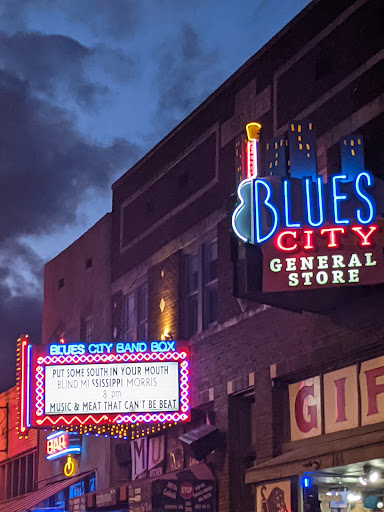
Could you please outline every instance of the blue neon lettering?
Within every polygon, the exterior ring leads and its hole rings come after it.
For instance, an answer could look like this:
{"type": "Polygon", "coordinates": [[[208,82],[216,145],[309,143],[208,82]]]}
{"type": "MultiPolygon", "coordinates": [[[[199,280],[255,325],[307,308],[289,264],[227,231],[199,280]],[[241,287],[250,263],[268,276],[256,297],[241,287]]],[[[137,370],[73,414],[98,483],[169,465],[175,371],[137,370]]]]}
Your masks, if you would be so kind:
{"type": "Polygon", "coordinates": [[[116,346],[116,353],[124,353],[125,351],[124,344],[122,343],[117,343],[116,346]]]}
{"type": "Polygon", "coordinates": [[[354,185],[356,186],[354,188],[356,197],[361,199],[366,204],[368,211],[368,216],[364,219],[362,212],[362,209],[358,208],[355,211],[355,216],[359,223],[364,224],[369,224],[374,218],[376,214],[376,205],[374,200],[371,195],[366,192],[362,187],[361,182],[364,178],[366,181],[366,186],[371,188],[374,184],[374,178],[370,173],[366,172],[362,172],[357,175],[354,185]]]}
{"type": "Polygon", "coordinates": [[[348,199],[348,194],[340,194],[338,190],[338,183],[336,182],[347,179],[347,176],[344,174],[341,175],[335,175],[331,176],[332,193],[333,213],[334,222],[337,224],[347,224],[351,223],[349,219],[344,219],[340,218],[340,203],[348,199]]]}
{"type": "Polygon", "coordinates": [[[318,219],[316,222],[313,218],[312,205],[312,200],[311,196],[312,192],[312,178],[304,178],[305,186],[305,194],[304,192],[305,200],[305,204],[306,220],[309,225],[313,227],[317,227],[321,226],[324,222],[324,205],[323,194],[322,179],[320,176],[316,178],[317,198],[317,207],[318,219]]]}
{"type": "Polygon", "coordinates": [[[151,342],[151,351],[156,352],[176,351],[175,350],[175,342],[173,341],[155,341],[151,342]]]}
{"type": "Polygon", "coordinates": [[[254,197],[255,219],[255,228],[256,242],[261,243],[269,239],[273,235],[277,228],[278,222],[278,212],[275,206],[269,201],[272,195],[272,189],[269,183],[258,179],[254,180],[254,197]],[[262,237],[261,214],[261,204],[267,207],[272,217],[272,226],[269,232],[262,237]],[[260,205],[260,201],[259,188],[262,185],[266,190],[267,194],[264,200],[260,205]]]}
{"type": "Polygon", "coordinates": [[[49,347],[49,354],[52,355],[81,355],[85,354],[85,345],[83,344],[73,344],[69,345],[59,344],[51,344],[49,347]]]}
{"type": "Polygon", "coordinates": [[[291,216],[290,208],[291,204],[291,184],[289,180],[284,180],[283,183],[283,200],[284,206],[285,222],[285,226],[288,227],[299,228],[301,227],[301,223],[297,222],[291,222],[290,218],[291,216]]]}

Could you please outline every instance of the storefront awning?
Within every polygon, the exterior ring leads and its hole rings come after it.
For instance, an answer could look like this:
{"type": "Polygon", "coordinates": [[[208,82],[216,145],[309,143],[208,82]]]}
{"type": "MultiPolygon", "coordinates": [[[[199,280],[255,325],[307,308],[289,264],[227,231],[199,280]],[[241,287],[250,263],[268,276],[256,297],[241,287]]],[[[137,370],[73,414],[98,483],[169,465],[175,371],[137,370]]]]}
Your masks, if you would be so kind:
{"type": "Polygon", "coordinates": [[[281,455],[257,465],[247,471],[245,477],[245,484],[255,483],[297,475],[301,475],[305,472],[341,466],[372,459],[384,458],[384,430],[369,431],[366,427],[362,433],[364,427],[360,427],[359,433],[351,431],[344,431],[344,437],[340,438],[340,433],[327,436],[321,436],[298,442],[299,446],[292,449],[281,455]]]}
{"type": "Polygon", "coordinates": [[[50,484],[38,490],[23,496],[2,502],[0,502],[0,512],[24,512],[60,491],[78,482],[93,472],[91,471],[71,478],[50,484]]]}

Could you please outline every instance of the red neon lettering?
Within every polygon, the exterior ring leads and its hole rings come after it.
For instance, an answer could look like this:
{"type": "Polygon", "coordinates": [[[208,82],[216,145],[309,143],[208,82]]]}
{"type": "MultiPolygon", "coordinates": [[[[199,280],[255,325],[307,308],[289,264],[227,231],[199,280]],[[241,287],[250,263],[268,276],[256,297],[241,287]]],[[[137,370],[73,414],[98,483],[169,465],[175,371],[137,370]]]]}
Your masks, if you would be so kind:
{"type": "Polygon", "coordinates": [[[304,230],[303,232],[304,236],[305,244],[303,247],[304,250],[308,250],[316,248],[315,247],[313,242],[313,238],[314,230],[304,230]]]}
{"type": "Polygon", "coordinates": [[[307,405],[307,412],[310,418],[307,422],[304,416],[304,407],[308,396],[312,396],[314,399],[314,383],[310,386],[305,386],[300,389],[296,397],[295,404],[295,416],[297,425],[300,431],[304,433],[308,432],[313,428],[317,428],[317,409],[316,405],[307,405]]]}
{"type": "Polygon", "coordinates": [[[328,233],[328,242],[327,247],[330,248],[338,248],[339,246],[339,241],[336,236],[336,233],[345,234],[345,228],[340,227],[336,227],[334,228],[325,228],[321,229],[320,234],[321,235],[328,233]]]}
{"type": "Polygon", "coordinates": [[[360,238],[359,243],[360,246],[371,246],[373,242],[369,241],[369,237],[378,229],[378,227],[374,225],[373,225],[369,227],[369,231],[365,234],[363,232],[363,228],[361,227],[352,227],[351,230],[356,233],[359,238],[360,238]]]}
{"type": "Polygon", "coordinates": [[[384,366],[365,371],[367,386],[368,403],[368,407],[367,416],[378,413],[377,402],[376,396],[384,392],[384,384],[376,384],[376,378],[384,375],[384,366]]]}
{"type": "Polygon", "coordinates": [[[291,237],[295,239],[297,239],[297,231],[293,231],[287,230],[289,231],[284,231],[279,234],[275,239],[275,246],[280,250],[286,252],[291,252],[296,250],[298,246],[297,242],[290,246],[284,245],[283,244],[284,239],[287,237],[291,237]]]}
{"type": "Polygon", "coordinates": [[[67,434],[63,434],[59,436],[49,440],[47,440],[47,446],[46,450],[48,455],[54,454],[64,450],[68,448],[68,438],[67,434]]]}
{"type": "Polygon", "coordinates": [[[247,141],[248,162],[247,177],[248,178],[254,177],[256,173],[255,170],[255,157],[256,145],[254,140],[250,141],[247,141]]]}
{"type": "Polygon", "coordinates": [[[347,420],[346,416],[345,391],[345,385],[346,377],[334,380],[335,388],[335,396],[336,422],[341,422],[347,420]]]}

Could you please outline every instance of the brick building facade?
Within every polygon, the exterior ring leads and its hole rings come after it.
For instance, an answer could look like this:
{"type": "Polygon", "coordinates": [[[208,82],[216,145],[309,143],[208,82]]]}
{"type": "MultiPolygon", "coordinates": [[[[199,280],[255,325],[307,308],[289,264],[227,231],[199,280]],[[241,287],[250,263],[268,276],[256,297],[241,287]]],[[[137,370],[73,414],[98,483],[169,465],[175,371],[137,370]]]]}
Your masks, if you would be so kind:
{"type": "MultiPolygon", "coordinates": [[[[295,295],[263,294],[252,288],[251,278],[257,264],[252,249],[238,242],[230,227],[242,165],[239,152],[245,139],[245,124],[257,120],[262,126],[258,152],[260,174],[264,176],[282,173],[289,173],[300,168],[300,155],[281,152],[275,157],[269,150],[270,141],[292,140],[291,123],[311,122],[316,130],[317,151],[308,146],[307,159],[323,178],[340,171],[340,138],[358,133],[365,142],[365,167],[377,178],[383,178],[382,134],[384,126],[384,12],[381,0],[315,0],[122,177],[114,183],[111,222],[110,330],[102,333],[113,340],[188,339],[191,349],[191,388],[193,423],[166,429],[166,453],[163,471],[186,479],[186,471],[202,467],[216,479],[215,498],[219,512],[242,511],[261,510],[287,510],[326,510],[332,500],[320,498],[327,492],[318,473],[309,477],[316,484],[309,495],[299,489],[299,479],[307,472],[323,471],[326,479],[337,479],[344,490],[348,473],[363,475],[368,463],[384,471],[383,405],[380,401],[377,422],[367,425],[360,419],[355,427],[327,434],[319,425],[318,435],[292,441],[292,413],[288,402],[292,385],[319,377],[318,382],[325,382],[327,373],[360,364],[383,355],[382,286],[349,288],[341,293],[334,289],[326,295],[308,295],[296,302],[295,295]],[[196,450],[189,451],[183,435],[194,429],[200,448],[207,441],[199,427],[210,422],[219,430],[210,453],[197,464],[196,450]]],[[[130,485],[136,497],[157,478],[145,470],[139,482],[129,482],[130,459],[110,449],[110,485],[130,485]]],[[[52,321],[58,302],[45,296],[46,327],[43,342],[52,339],[48,333],[59,327],[59,320],[52,321]]],[[[160,508],[149,497],[131,501],[125,506],[134,511],[160,508]]],[[[145,432],[151,438],[160,435],[156,426],[145,432]]],[[[383,484],[376,493],[383,495],[383,484]]],[[[72,329],[73,336],[83,335],[72,329]]]]}
{"type": "MultiPolygon", "coordinates": [[[[139,329],[138,321],[145,321],[149,339],[156,339],[171,333],[175,339],[189,339],[192,350],[192,407],[213,411],[215,424],[226,437],[226,444],[218,445],[213,459],[218,486],[218,510],[223,511],[255,510],[255,484],[282,477],[298,477],[311,467],[305,463],[325,452],[323,436],[305,442],[299,453],[290,441],[288,394],[289,384],[382,355],[381,344],[383,325],[380,307],[382,292],[379,286],[363,295],[360,290],[352,302],[353,290],[336,297],[338,301],[321,314],[283,298],[265,297],[250,293],[246,269],[253,266],[252,256],[234,240],[230,228],[237,178],[236,150],[244,139],[246,123],[257,120],[262,126],[259,148],[259,165],[262,175],[269,176],[267,143],[288,133],[291,121],[309,119],[316,130],[317,155],[312,149],[311,161],[318,174],[325,176],[340,170],[340,139],[357,131],[365,140],[365,167],[382,178],[383,155],[378,138],[383,126],[383,11],[380,1],[313,2],[139,162],[113,185],[112,236],[112,281],[113,325],[115,340],[127,335],[127,300],[145,286],[149,297],[146,318],[132,305],[134,329],[139,329]],[[296,465],[288,464],[289,454],[296,465]]],[[[338,466],[371,459],[371,451],[365,446],[366,456],[341,452],[338,466]]],[[[358,427],[354,436],[362,432],[376,427],[358,427]]],[[[364,446],[367,442],[360,438],[355,446],[364,446]]],[[[318,312],[329,298],[323,296],[318,312]]]]}

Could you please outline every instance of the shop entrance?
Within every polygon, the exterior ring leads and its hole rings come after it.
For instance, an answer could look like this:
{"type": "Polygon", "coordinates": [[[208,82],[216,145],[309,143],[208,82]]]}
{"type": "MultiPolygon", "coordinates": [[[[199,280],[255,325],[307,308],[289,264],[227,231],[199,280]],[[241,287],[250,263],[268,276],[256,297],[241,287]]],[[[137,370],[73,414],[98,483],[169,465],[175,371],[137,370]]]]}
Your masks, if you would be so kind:
{"type": "Polygon", "coordinates": [[[305,473],[301,478],[301,486],[303,490],[303,512],[381,512],[384,507],[384,459],[375,459],[358,463],[305,473]]]}

